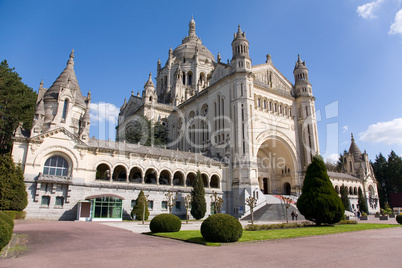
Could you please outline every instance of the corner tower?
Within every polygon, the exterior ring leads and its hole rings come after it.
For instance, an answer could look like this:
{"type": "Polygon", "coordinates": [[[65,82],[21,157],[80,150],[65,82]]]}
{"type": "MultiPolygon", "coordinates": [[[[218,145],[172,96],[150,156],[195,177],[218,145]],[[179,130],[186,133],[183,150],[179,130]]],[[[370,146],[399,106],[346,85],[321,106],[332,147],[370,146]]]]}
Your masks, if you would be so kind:
{"type": "Polygon", "coordinates": [[[246,35],[244,31],[243,33],[239,24],[238,28],[238,32],[234,34],[234,38],[232,42],[232,52],[233,56],[231,61],[232,69],[235,71],[251,71],[251,59],[249,56],[249,43],[246,37],[246,35]]]}
{"type": "Polygon", "coordinates": [[[293,92],[296,99],[297,132],[298,138],[300,158],[303,169],[305,171],[308,165],[312,162],[312,158],[319,153],[319,148],[317,128],[317,122],[315,112],[315,98],[312,93],[312,87],[309,81],[308,70],[305,61],[301,61],[300,55],[299,55],[293,72],[295,80],[294,90],[293,92]]]}

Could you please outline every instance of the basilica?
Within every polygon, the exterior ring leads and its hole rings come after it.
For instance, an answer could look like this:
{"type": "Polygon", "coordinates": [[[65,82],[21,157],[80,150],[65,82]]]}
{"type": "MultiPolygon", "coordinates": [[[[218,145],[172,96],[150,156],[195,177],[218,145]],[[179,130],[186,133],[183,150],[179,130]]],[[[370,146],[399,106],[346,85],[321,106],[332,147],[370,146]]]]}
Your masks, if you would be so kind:
{"type": "MultiPolygon", "coordinates": [[[[182,217],[186,213],[185,200],[190,193],[197,171],[201,173],[206,195],[207,215],[215,213],[213,197],[220,196],[224,202],[221,211],[242,219],[250,213],[245,199],[253,195],[257,200],[257,210],[268,205],[273,196],[287,195],[296,200],[300,196],[305,172],[313,157],[319,153],[315,100],[306,63],[298,55],[294,66],[292,83],[275,67],[269,53],[264,64],[253,65],[249,53],[250,46],[246,34],[239,25],[232,39],[232,60],[223,63],[219,52],[215,57],[197,36],[195,20],[191,19],[187,35],[175,49],[170,48],[165,63],[158,61],[155,79],[150,74],[141,94],[131,94],[121,107],[116,130],[116,141],[106,141],[89,137],[91,92],[83,96],[74,71],[74,50],[70,55],[66,68],[47,90],[42,81],[39,88],[33,126],[31,130],[25,130],[21,124],[15,131],[13,153],[14,161],[23,167],[28,194],[27,218],[71,220],[120,220],[128,218],[139,192],[143,191],[147,197],[151,217],[168,211],[169,193],[175,193],[173,213],[182,217]],[[142,125],[141,131],[147,132],[144,118],[161,124],[168,134],[168,143],[164,146],[145,146],[140,142],[133,144],[126,139],[127,134],[142,125]]],[[[347,187],[351,204],[350,210],[357,209],[357,191],[361,187],[371,213],[379,210],[376,180],[366,153],[362,153],[352,137],[350,149],[345,157],[344,168],[341,173],[329,172],[330,178],[337,192],[342,185],[347,187]]]]}

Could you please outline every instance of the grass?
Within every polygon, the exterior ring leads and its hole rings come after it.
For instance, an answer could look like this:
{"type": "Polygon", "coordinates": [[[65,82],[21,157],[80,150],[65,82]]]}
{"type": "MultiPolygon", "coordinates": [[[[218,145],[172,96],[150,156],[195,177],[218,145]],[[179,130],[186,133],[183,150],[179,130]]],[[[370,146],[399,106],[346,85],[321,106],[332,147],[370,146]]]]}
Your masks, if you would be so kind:
{"type": "MultiPolygon", "coordinates": [[[[238,242],[251,242],[256,241],[271,240],[302,237],[311,236],[332,234],[377,229],[400,227],[400,225],[390,224],[382,224],[360,223],[358,224],[335,225],[327,226],[320,226],[286,229],[260,230],[258,231],[243,231],[243,235],[238,242]]],[[[211,243],[204,240],[199,230],[193,230],[189,231],[183,231],[168,233],[147,233],[156,236],[163,237],[211,246],[218,246],[222,243],[211,243]]]]}

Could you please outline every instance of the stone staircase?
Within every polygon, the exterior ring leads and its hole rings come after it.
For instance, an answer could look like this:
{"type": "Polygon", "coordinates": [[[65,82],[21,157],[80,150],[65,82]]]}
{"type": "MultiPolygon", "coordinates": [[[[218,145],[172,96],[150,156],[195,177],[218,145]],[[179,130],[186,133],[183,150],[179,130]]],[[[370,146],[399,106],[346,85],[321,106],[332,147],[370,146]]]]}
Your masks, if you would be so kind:
{"type": "MultiPolygon", "coordinates": [[[[267,199],[267,204],[259,208],[258,210],[254,211],[254,221],[273,221],[282,222],[286,221],[285,213],[286,209],[284,205],[279,196],[271,195],[265,195],[267,199]]],[[[295,204],[291,204],[287,211],[289,223],[292,221],[291,215],[292,211],[297,211],[295,204]]],[[[306,220],[298,211],[298,216],[297,220],[306,220]]],[[[249,215],[241,219],[251,221],[251,215],[249,215]]],[[[297,200],[297,198],[291,195],[292,200],[297,200]]]]}

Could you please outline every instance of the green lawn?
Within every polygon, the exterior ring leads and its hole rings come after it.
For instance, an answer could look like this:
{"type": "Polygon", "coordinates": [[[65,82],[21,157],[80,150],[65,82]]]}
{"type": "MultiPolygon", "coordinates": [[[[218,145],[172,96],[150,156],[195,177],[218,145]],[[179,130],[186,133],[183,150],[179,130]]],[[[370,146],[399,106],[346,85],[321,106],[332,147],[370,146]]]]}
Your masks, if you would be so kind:
{"type": "MultiPolygon", "coordinates": [[[[291,238],[310,236],[331,234],[376,229],[380,229],[398,227],[402,225],[388,224],[380,224],[360,223],[358,224],[351,224],[328,226],[314,227],[307,227],[288,229],[280,229],[256,231],[243,231],[243,235],[238,242],[244,242],[268,240],[291,238]]],[[[182,231],[170,233],[161,233],[151,234],[151,235],[181,240],[188,242],[198,243],[210,246],[219,246],[221,243],[211,243],[204,240],[199,230],[193,230],[191,231],[182,231]]]]}

